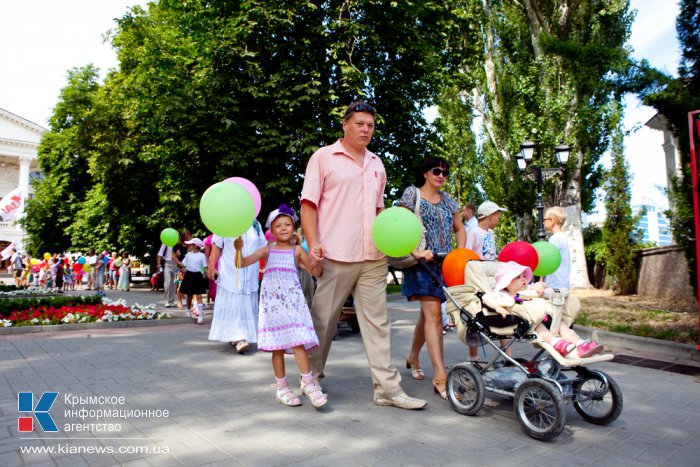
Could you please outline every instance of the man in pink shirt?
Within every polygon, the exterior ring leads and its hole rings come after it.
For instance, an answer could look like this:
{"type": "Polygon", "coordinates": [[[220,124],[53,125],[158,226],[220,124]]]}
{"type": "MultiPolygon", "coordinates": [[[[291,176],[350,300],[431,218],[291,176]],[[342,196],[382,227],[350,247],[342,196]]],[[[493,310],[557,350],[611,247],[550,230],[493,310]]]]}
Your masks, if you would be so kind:
{"type": "Polygon", "coordinates": [[[308,163],[301,198],[301,223],[309,248],[309,254],[313,262],[323,262],[324,272],[318,281],[311,312],[320,347],[310,352],[311,369],[316,376],[322,376],[342,306],[349,294],[353,294],[358,319],[373,382],[375,404],[410,409],[422,409],[428,402],[407,396],[400,385],[401,378],[396,368],[391,365],[390,326],[386,304],[386,278],[388,273],[386,257],[373,244],[371,232],[374,219],[384,207],[384,191],[386,183],[386,172],[380,159],[366,148],[371,141],[375,123],[375,109],[363,102],[354,102],[347,109],[343,118],[344,137],[332,145],[323,147],[314,153],[308,163]]]}

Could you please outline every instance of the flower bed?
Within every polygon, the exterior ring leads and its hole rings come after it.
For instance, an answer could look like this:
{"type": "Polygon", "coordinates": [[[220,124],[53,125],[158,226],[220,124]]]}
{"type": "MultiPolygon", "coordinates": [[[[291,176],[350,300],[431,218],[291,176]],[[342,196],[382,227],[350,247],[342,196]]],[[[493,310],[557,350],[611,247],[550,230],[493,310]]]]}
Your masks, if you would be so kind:
{"type": "Polygon", "coordinates": [[[40,297],[0,297],[0,318],[8,319],[11,313],[40,308],[44,307],[57,308],[72,306],[83,307],[87,305],[98,305],[104,303],[108,303],[100,297],[95,295],[80,296],[58,295],[60,296],[40,297]]]}
{"type": "Polygon", "coordinates": [[[155,320],[172,318],[169,314],[162,312],[156,312],[154,305],[143,306],[136,304],[130,307],[122,300],[114,302],[107,300],[100,304],[79,304],[59,307],[49,306],[41,306],[19,311],[13,311],[9,316],[2,319],[2,327],[48,325],[125,321],[138,320],[155,320]]]}
{"type": "Polygon", "coordinates": [[[24,298],[31,297],[38,297],[55,296],[59,293],[57,288],[36,287],[32,286],[28,287],[17,287],[11,289],[0,289],[0,299],[24,298]]]}

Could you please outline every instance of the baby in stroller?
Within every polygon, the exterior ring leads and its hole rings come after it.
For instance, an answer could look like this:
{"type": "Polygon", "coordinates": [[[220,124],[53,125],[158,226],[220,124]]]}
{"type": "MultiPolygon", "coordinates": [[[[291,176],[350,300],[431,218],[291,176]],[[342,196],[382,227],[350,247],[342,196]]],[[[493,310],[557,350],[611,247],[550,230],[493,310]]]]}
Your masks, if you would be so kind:
{"type": "Polygon", "coordinates": [[[583,365],[613,360],[612,353],[602,353],[603,347],[596,343],[583,340],[568,326],[562,323],[562,304],[542,298],[543,292],[552,292],[539,284],[528,290],[527,285],[532,276],[531,270],[516,263],[503,263],[471,260],[467,264],[465,270],[465,285],[443,287],[448,298],[447,311],[455,321],[458,338],[467,345],[466,332],[478,334],[484,344],[492,350],[485,360],[461,362],[451,366],[447,376],[446,387],[447,398],[454,410],[462,414],[472,416],[477,414],[483,406],[486,392],[513,397],[516,416],[525,432],[534,439],[549,440],[556,438],[564,429],[567,417],[566,404],[571,404],[584,419],[597,425],[607,425],[615,421],[622,412],[623,398],[619,387],[611,376],[583,365]],[[512,357],[507,351],[514,342],[529,342],[541,350],[528,359],[512,357]],[[505,338],[507,343],[499,344],[505,338]]]}
{"type": "Polygon", "coordinates": [[[511,260],[510,262],[500,263],[495,272],[496,285],[494,291],[483,295],[482,300],[483,304],[498,313],[504,318],[509,314],[517,315],[535,324],[534,331],[543,341],[552,345],[562,356],[566,356],[576,349],[579,357],[586,358],[603,352],[603,346],[595,342],[582,339],[564,323],[559,320],[559,324],[556,330],[558,337],[548,329],[545,323],[552,324],[553,311],[548,314],[546,306],[538,307],[528,307],[523,304],[533,296],[532,300],[543,300],[544,286],[540,282],[531,288],[527,288],[532,278],[532,270],[511,260]]]}

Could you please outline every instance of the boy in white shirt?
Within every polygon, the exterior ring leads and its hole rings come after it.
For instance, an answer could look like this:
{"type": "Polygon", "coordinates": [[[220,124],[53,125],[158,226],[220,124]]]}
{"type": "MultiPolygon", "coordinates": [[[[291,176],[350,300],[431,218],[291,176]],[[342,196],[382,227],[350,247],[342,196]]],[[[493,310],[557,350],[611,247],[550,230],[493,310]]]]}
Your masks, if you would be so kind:
{"type": "Polygon", "coordinates": [[[500,207],[495,203],[490,201],[486,201],[479,206],[477,213],[478,225],[467,232],[466,248],[476,252],[482,260],[493,261],[497,260],[495,237],[492,229],[498,225],[502,211],[507,211],[507,209],[500,207]]]}

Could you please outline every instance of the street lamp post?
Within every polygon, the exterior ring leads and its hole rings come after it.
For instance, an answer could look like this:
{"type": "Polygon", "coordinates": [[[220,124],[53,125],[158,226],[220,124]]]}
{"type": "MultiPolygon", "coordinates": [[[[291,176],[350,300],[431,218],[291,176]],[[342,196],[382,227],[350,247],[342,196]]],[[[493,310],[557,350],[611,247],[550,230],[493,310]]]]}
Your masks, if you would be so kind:
{"type": "Polygon", "coordinates": [[[520,153],[516,156],[516,160],[519,170],[524,173],[530,167],[530,173],[534,176],[537,188],[537,203],[536,207],[538,212],[538,225],[537,236],[539,240],[543,240],[547,237],[544,227],[544,206],[542,198],[542,189],[543,173],[545,178],[562,172],[564,167],[567,163],[571,148],[562,142],[555,149],[555,155],[559,164],[563,167],[557,168],[543,168],[538,165],[534,165],[530,166],[533,159],[536,144],[531,141],[527,140],[520,145],[520,153]]]}

